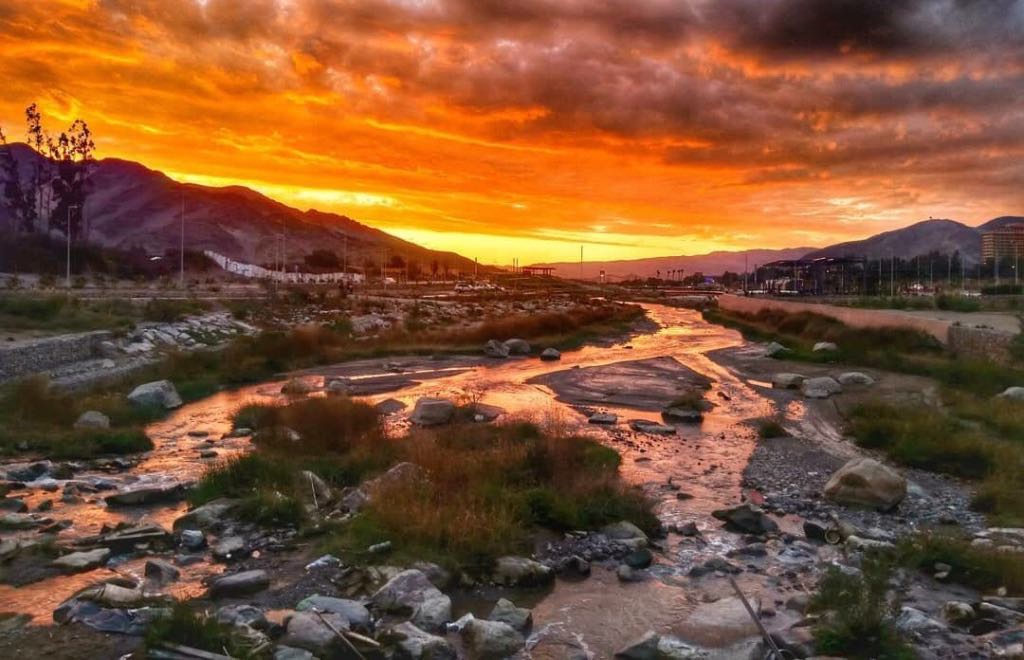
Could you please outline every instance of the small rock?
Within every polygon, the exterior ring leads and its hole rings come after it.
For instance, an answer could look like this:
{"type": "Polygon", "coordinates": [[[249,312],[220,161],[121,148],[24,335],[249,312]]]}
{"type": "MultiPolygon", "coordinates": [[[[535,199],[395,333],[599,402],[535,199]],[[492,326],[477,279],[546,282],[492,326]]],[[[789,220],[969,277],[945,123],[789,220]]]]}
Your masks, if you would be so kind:
{"type": "Polygon", "coordinates": [[[212,554],[215,559],[223,561],[242,559],[245,554],[246,542],[241,536],[229,536],[217,541],[212,547],[212,554]]]}
{"type": "Polygon", "coordinates": [[[763,510],[756,506],[748,503],[744,503],[738,506],[726,509],[716,510],[712,512],[713,517],[723,521],[730,527],[741,532],[753,534],[763,534],[778,531],[778,526],[763,510]]]}
{"type": "Polygon", "coordinates": [[[543,586],[554,580],[554,571],[548,566],[524,557],[506,556],[498,559],[495,564],[495,568],[492,577],[492,581],[497,584],[508,587],[522,587],[543,586]]]}
{"type": "Polygon", "coordinates": [[[209,590],[211,598],[234,597],[248,595],[267,589],[270,584],[269,575],[263,570],[250,570],[233,574],[223,575],[214,578],[210,584],[209,590]]]}
{"type": "Polygon", "coordinates": [[[180,576],[180,571],[168,562],[158,559],[150,559],[145,562],[144,573],[146,577],[154,579],[161,583],[169,583],[177,580],[180,576]]]}
{"type": "Polygon", "coordinates": [[[826,342],[822,341],[814,344],[812,351],[817,353],[820,352],[834,352],[838,350],[838,346],[832,342],[826,342]]]}
{"type": "Polygon", "coordinates": [[[449,423],[455,415],[456,407],[454,403],[445,399],[426,397],[418,399],[410,418],[413,423],[422,426],[435,426],[449,423]]]}
{"type": "Polygon", "coordinates": [[[540,359],[546,361],[553,361],[560,360],[562,354],[556,349],[552,348],[548,348],[544,349],[540,355],[540,359]]]}
{"type": "Polygon", "coordinates": [[[109,417],[98,411],[90,410],[82,413],[78,418],[74,424],[74,428],[79,429],[110,429],[110,423],[109,417]]]}
{"type": "Polygon", "coordinates": [[[52,561],[50,565],[67,573],[76,573],[91,570],[105,564],[111,555],[111,551],[106,548],[99,548],[89,551],[74,552],[63,556],[52,561]]]}
{"type": "Polygon", "coordinates": [[[525,631],[531,627],[532,623],[532,613],[529,609],[516,607],[514,603],[503,598],[498,600],[488,617],[489,620],[501,622],[506,624],[519,631],[525,631]]]}
{"type": "Polygon", "coordinates": [[[618,419],[617,415],[613,413],[599,412],[591,415],[588,419],[588,423],[599,425],[612,425],[616,424],[618,419]]]}
{"type": "Polygon", "coordinates": [[[461,634],[467,646],[471,657],[477,660],[503,660],[519,652],[525,645],[525,640],[521,634],[511,626],[502,622],[473,619],[463,627],[461,634]]]}
{"type": "Polygon", "coordinates": [[[180,407],[183,402],[173,384],[168,379],[146,383],[138,386],[127,397],[129,402],[135,405],[147,407],[170,409],[180,407]]]}
{"type": "Polygon", "coordinates": [[[907,494],[907,480],[894,470],[871,458],[853,458],[833,474],[825,486],[823,492],[826,497],[838,503],[888,510],[896,506],[907,494]]]}

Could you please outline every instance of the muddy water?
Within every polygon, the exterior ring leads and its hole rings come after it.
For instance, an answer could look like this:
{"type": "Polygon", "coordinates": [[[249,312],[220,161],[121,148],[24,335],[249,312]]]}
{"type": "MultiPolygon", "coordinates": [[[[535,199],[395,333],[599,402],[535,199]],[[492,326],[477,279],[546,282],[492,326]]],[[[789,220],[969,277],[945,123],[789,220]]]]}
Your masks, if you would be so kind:
{"type": "MultiPolygon", "coordinates": [[[[412,405],[421,395],[474,399],[504,408],[508,415],[558,422],[594,434],[623,453],[623,476],[657,498],[659,515],[669,524],[694,520],[705,531],[704,542],[669,538],[664,555],[651,571],[653,578],[641,583],[620,584],[613,573],[598,568],[590,579],[580,582],[559,582],[553,591],[532,602],[537,631],[531,640],[535,657],[564,657],[563,642],[588,648],[604,658],[624,640],[649,630],[672,631],[700,598],[725,587],[719,584],[698,593],[683,576],[693,563],[729,548],[729,542],[709,515],[712,509],[739,501],[740,476],[753,447],[754,433],[741,421],[771,413],[771,405],[753,387],[707,357],[708,351],[742,345],[739,333],[705,323],[697,312],[652,305],[647,310],[657,329],[608,346],[592,346],[564,354],[560,362],[514,359],[434,373],[434,378],[368,398],[375,401],[393,397],[412,405]],[[702,425],[679,425],[676,437],[658,437],[632,433],[622,424],[610,430],[588,426],[582,412],[556,399],[551,389],[527,381],[550,372],[668,355],[714,381],[707,398],[716,404],[702,425]],[[681,501],[667,484],[670,478],[694,498],[681,501]]],[[[212,461],[199,459],[199,450],[214,447],[222,458],[248,449],[248,440],[223,438],[230,430],[231,413],[248,401],[280,399],[280,381],[216,395],[186,406],[147,429],[156,446],[137,466],[122,475],[76,473],[76,480],[98,475],[133,487],[149,481],[197,479],[212,461]]],[[[184,505],[108,509],[97,496],[80,505],[62,505],[58,494],[34,491],[27,499],[32,509],[43,499],[54,499],[53,519],[74,521],[59,537],[68,540],[98,532],[102,525],[126,520],[155,522],[169,527],[184,505]]],[[[37,623],[48,623],[53,607],[90,580],[110,576],[111,570],[103,569],[76,576],[56,577],[22,588],[0,587],[2,610],[32,613],[37,623]]],[[[202,564],[188,568],[173,592],[184,597],[197,591],[199,578],[222,569],[216,565],[202,564]]],[[[657,412],[605,407],[622,419],[660,419],[657,412]]],[[[142,559],[115,568],[118,572],[140,575],[142,559]]],[[[370,371],[362,375],[370,378],[387,375],[370,371]]]]}

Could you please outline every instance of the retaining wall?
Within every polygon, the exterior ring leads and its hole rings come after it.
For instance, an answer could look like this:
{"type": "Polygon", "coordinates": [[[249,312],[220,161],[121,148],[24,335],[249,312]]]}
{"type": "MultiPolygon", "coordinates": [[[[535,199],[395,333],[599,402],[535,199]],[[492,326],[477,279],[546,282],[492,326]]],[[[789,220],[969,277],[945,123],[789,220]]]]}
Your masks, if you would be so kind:
{"type": "Polygon", "coordinates": [[[112,333],[105,331],[92,332],[21,341],[0,345],[0,381],[5,381],[24,376],[49,370],[66,364],[100,357],[99,346],[101,342],[111,339],[112,333]]]}

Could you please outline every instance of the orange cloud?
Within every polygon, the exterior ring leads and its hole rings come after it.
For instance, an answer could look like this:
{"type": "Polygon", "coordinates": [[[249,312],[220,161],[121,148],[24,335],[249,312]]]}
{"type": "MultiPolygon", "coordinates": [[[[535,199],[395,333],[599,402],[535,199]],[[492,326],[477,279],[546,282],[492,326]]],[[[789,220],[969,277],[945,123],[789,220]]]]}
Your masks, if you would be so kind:
{"type": "Polygon", "coordinates": [[[813,3],[809,0],[627,1],[610,2],[461,0],[413,3],[384,0],[82,0],[43,0],[0,7],[1,126],[16,139],[24,106],[36,101],[54,125],[84,117],[95,132],[100,155],[134,159],[188,181],[251,186],[289,204],[339,211],[436,248],[453,249],[491,262],[572,259],[581,243],[595,259],[835,242],[933,216],[975,221],[1021,210],[1024,148],[1024,13],[1019,2],[1004,2],[994,14],[980,3],[904,2],[813,3]]]}

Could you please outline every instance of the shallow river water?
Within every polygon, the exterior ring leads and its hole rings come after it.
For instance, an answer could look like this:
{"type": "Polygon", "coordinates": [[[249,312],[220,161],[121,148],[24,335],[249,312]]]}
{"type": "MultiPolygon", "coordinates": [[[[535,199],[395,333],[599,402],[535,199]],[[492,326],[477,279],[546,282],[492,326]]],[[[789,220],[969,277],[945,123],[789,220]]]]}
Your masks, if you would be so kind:
{"type": "MultiPolygon", "coordinates": [[[[648,317],[658,327],[616,343],[564,353],[559,362],[543,362],[530,358],[496,361],[450,372],[394,391],[368,397],[372,402],[395,397],[411,406],[419,396],[473,397],[506,410],[508,415],[553,420],[586,430],[623,453],[623,475],[658,499],[658,514],[667,524],[695,521],[704,533],[701,541],[670,536],[649,581],[621,584],[613,572],[596,568],[592,577],[580,582],[559,581],[554,589],[542,595],[522,596],[522,604],[534,607],[535,631],[531,639],[534,657],[566,657],[565,643],[606,657],[625,640],[649,630],[686,632],[679,623],[701,598],[729,595],[727,583],[703,585],[699,594],[685,575],[693,563],[728,549],[736,536],[720,533],[710,510],[739,502],[741,474],[755,443],[755,433],[743,421],[773,413],[773,405],[756,387],[706,356],[709,351],[743,345],[739,333],[706,323],[696,311],[647,304],[648,317]],[[600,407],[619,414],[620,424],[611,430],[587,425],[584,413],[556,399],[550,388],[527,381],[550,372],[665,356],[671,357],[714,381],[706,398],[715,404],[701,425],[678,425],[678,436],[661,437],[630,432],[622,420],[640,418],[661,420],[657,411],[600,407]],[[670,478],[694,498],[681,501],[667,485],[670,478]]],[[[248,439],[223,437],[231,431],[231,414],[245,402],[280,400],[281,380],[218,394],[185,406],[146,429],[157,447],[129,471],[115,474],[82,472],[74,477],[102,476],[132,488],[147,481],[198,479],[211,462],[251,448],[248,439]],[[218,459],[199,459],[199,450],[213,447],[218,459]]],[[[97,496],[77,505],[62,504],[58,493],[35,489],[25,498],[32,511],[44,498],[55,501],[49,517],[72,520],[72,526],[60,534],[61,541],[97,533],[103,525],[128,520],[146,520],[169,527],[184,509],[184,504],[110,509],[97,496]]],[[[106,568],[72,576],[59,576],[19,588],[0,586],[0,610],[33,614],[35,623],[48,624],[53,609],[76,590],[93,581],[119,573],[141,576],[143,560],[134,560],[112,569],[106,568]]],[[[203,563],[183,569],[183,577],[169,592],[184,598],[201,592],[200,578],[224,569],[221,565],[203,563]]],[[[793,420],[803,416],[798,403],[785,413],[793,420]]],[[[317,385],[323,377],[308,376],[317,385]]],[[[629,381],[616,386],[629,389],[629,381]]]]}

